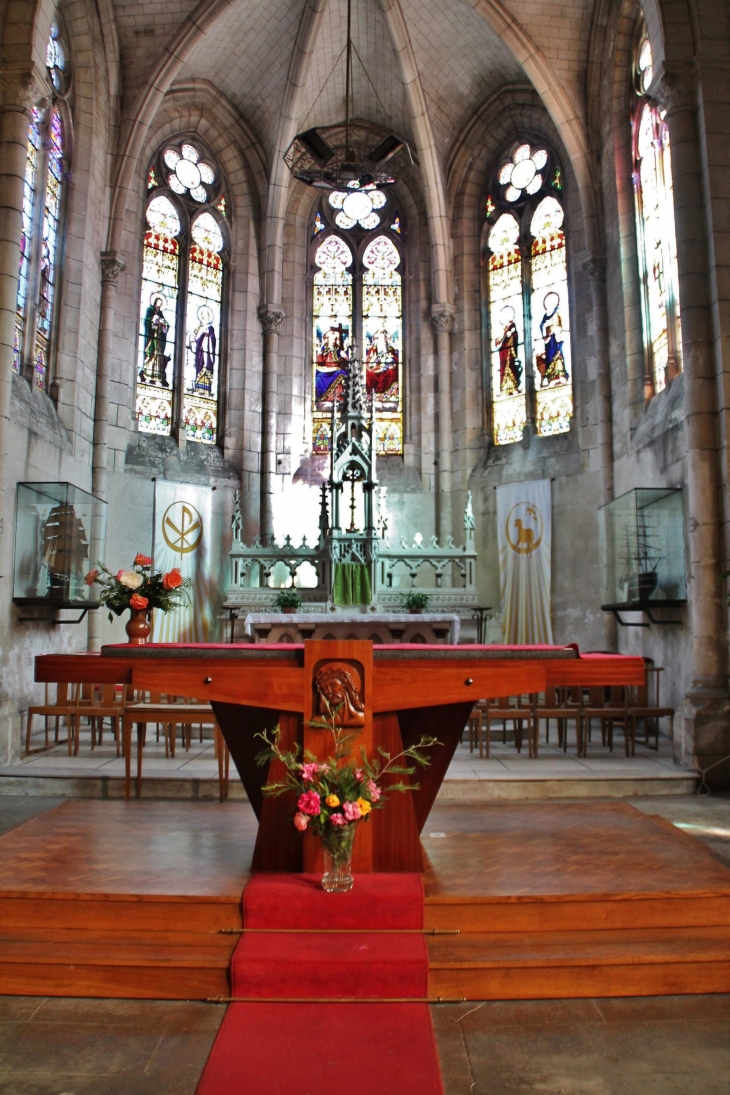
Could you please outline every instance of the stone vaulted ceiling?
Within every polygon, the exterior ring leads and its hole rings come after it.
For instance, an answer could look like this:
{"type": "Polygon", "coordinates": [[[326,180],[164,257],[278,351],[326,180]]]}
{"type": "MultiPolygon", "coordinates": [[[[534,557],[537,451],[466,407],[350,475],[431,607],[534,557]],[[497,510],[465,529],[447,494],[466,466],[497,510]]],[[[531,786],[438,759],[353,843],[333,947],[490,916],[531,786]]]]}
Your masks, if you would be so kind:
{"type": "MultiPolygon", "coordinates": [[[[445,162],[457,133],[485,98],[502,85],[528,79],[522,67],[477,7],[481,0],[399,0],[419,76],[439,157],[445,162]]],[[[305,6],[304,0],[233,0],[201,37],[177,74],[178,80],[203,79],[211,82],[235,105],[271,157],[274,152],[276,133],[298,29],[305,6]]],[[[353,42],[359,57],[353,59],[354,116],[385,126],[414,142],[410,107],[398,58],[379,0],[353,0],[353,42]]],[[[583,85],[592,0],[542,0],[507,0],[510,15],[514,17],[544,54],[572,101],[577,115],[583,116],[583,85]]],[[[298,94],[298,129],[333,124],[344,118],[346,0],[327,0],[303,89],[298,94]]],[[[116,4],[122,63],[123,95],[127,110],[181,22],[196,6],[189,0],[157,0],[143,5],[136,0],[116,4]]]]}

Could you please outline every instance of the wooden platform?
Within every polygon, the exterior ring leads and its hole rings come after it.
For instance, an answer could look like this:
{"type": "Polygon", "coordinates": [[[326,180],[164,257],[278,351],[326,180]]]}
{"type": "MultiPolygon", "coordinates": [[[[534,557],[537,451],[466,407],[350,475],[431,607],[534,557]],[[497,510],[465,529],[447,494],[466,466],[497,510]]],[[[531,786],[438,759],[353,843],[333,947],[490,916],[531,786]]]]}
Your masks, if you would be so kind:
{"type": "MultiPolygon", "coordinates": [[[[427,927],[459,929],[459,935],[430,936],[430,991],[433,996],[490,999],[730,992],[730,871],[698,841],[658,818],[644,815],[625,803],[539,803],[435,807],[424,828],[427,927]]],[[[240,900],[254,846],[256,821],[246,803],[103,802],[73,799],[0,837],[0,993],[185,999],[228,994],[227,967],[237,937],[220,931],[241,925],[240,900]]]]}

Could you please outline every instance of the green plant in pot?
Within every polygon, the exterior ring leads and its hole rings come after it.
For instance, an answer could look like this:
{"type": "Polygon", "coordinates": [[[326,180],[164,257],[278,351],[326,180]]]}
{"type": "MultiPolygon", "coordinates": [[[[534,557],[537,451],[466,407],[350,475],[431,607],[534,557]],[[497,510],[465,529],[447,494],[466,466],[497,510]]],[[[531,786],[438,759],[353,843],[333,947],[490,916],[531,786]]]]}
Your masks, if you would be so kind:
{"type": "Polygon", "coordinates": [[[288,614],[294,614],[300,607],[302,602],[298,592],[293,588],[285,588],[278,591],[273,601],[272,606],[274,610],[288,614]]]}
{"type": "Polygon", "coordinates": [[[415,590],[410,590],[403,594],[402,605],[403,609],[412,614],[420,614],[428,609],[430,602],[430,595],[424,592],[415,590]]]}

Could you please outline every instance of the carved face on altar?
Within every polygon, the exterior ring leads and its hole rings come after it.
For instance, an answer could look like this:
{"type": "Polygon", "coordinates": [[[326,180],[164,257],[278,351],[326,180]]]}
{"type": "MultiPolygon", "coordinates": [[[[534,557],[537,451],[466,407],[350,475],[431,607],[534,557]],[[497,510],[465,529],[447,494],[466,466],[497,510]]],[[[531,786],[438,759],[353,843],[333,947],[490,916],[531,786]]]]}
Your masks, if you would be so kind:
{"type": "Polygon", "coordinates": [[[332,711],[338,709],[337,724],[342,727],[359,728],[364,727],[365,717],[362,696],[362,682],[361,675],[355,667],[343,662],[330,662],[320,668],[315,675],[315,686],[319,700],[318,714],[326,718],[332,711]]]}

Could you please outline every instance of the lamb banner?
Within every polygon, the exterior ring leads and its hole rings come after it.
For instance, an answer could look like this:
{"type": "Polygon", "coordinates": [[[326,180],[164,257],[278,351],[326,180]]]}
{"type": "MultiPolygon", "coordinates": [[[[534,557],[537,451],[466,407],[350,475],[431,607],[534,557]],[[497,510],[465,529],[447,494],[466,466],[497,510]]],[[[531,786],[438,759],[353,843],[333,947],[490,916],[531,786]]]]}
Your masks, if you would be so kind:
{"type": "Polygon", "coordinates": [[[551,484],[549,479],[504,485],[497,488],[497,514],[503,637],[506,643],[523,644],[552,643],[551,608],[551,484]]]}

